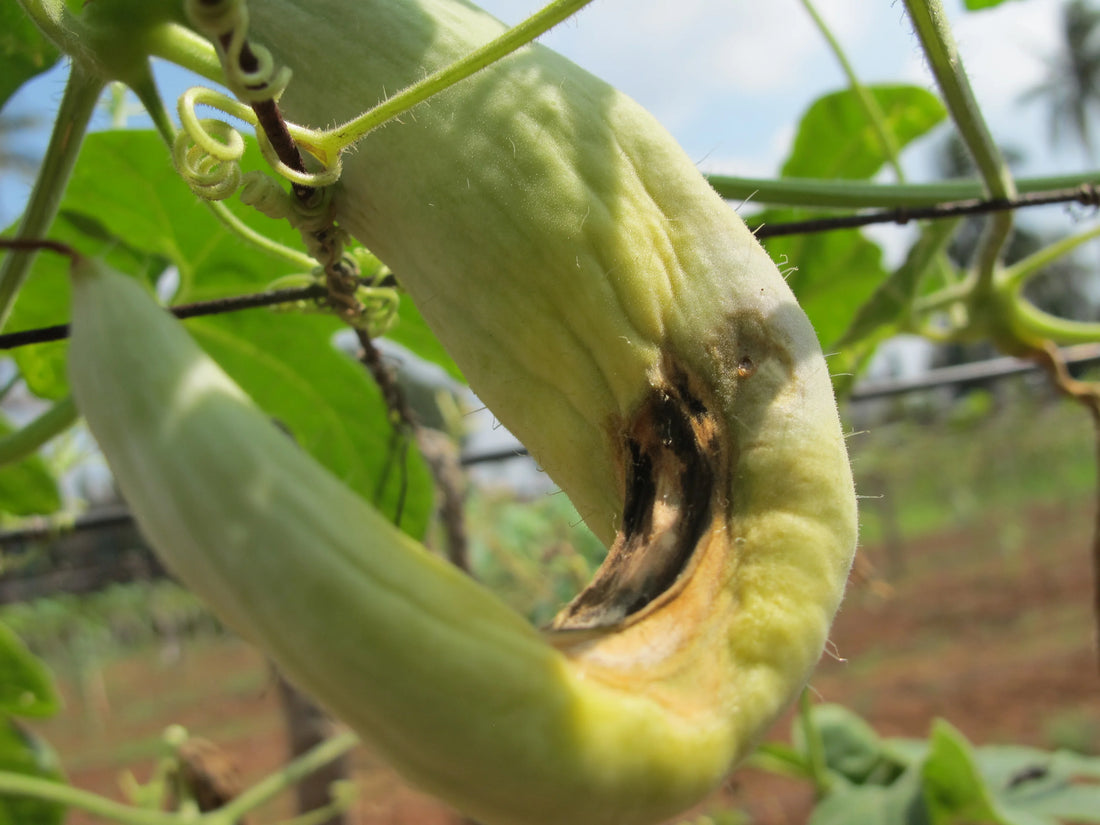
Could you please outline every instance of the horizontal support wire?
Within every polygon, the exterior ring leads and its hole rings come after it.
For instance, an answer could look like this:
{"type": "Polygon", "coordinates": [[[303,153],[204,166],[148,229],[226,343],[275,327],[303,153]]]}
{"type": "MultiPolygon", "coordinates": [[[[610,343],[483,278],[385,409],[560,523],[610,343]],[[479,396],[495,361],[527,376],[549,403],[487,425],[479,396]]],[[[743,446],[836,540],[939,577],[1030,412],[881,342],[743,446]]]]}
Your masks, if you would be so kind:
{"type": "Polygon", "coordinates": [[[943,203],[922,207],[900,207],[847,215],[818,217],[805,220],[750,226],[757,238],[764,238],[835,231],[885,223],[904,225],[917,220],[935,220],[993,213],[1054,204],[1074,203],[1093,208],[1100,206],[1100,188],[1090,183],[1076,187],[1026,193],[1011,199],[973,199],[943,203]]]}
{"type": "MultiPolygon", "coordinates": [[[[167,308],[170,313],[180,319],[204,316],[324,298],[329,292],[324,284],[316,283],[301,287],[294,287],[216,299],[167,308]]],[[[69,336],[69,324],[59,324],[0,335],[0,350],[7,350],[29,345],[63,340],[69,336]]]]}

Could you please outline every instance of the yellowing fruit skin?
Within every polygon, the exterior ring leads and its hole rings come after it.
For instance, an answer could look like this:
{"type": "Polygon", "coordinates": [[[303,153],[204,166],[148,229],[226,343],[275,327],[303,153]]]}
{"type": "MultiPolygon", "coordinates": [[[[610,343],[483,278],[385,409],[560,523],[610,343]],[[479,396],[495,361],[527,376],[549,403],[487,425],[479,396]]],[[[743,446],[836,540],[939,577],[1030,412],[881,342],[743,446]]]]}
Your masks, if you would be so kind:
{"type": "MultiPolygon", "coordinates": [[[[292,677],[364,736],[409,778],[488,824],[655,823],[700,799],[724,774],[757,727],[758,693],[779,687],[768,667],[748,659],[717,681],[736,675],[749,686],[739,706],[680,708],[641,685],[606,683],[595,670],[545,642],[542,636],[476,583],[396,530],[381,515],[312,460],[269,420],[137,283],[93,261],[75,267],[70,369],[74,395],[143,530],[170,568],[209,602],[220,617],[271,655],[292,677]]],[[[722,664],[729,662],[724,640],[702,637],[722,664]]]]}
{"type": "MultiPolygon", "coordinates": [[[[810,325],[775,267],[733,211],[713,193],[669,135],[632,101],[548,50],[536,46],[507,59],[371,134],[348,154],[336,202],[339,221],[393,269],[484,401],[527,445],[612,550],[596,579],[541,635],[478,586],[413,544],[293,446],[133,283],[86,262],[75,273],[72,380],[75,397],[146,532],[168,565],[228,622],[267,650],[293,678],[368,739],[406,777],[489,825],[640,825],[658,822],[702,799],[749,749],[801,688],[820,653],[842,593],[855,543],[855,496],[827,369],[810,325]]],[[[458,0],[257,0],[250,4],[254,36],[296,70],[281,104],[292,119],[318,126],[340,121],[500,33],[499,22],[458,0]]]]}
{"type": "MultiPolygon", "coordinates": [[[[624,437],[644,400],[685,373],[695,395],[718,418],[726,461],[718,487],[717,549],[710,590],[696,574],[684,595],[700,600],[699,621],[687,633],[693,641],[656,667],[646,662],[654,691],[663,695],[672,676],[690,704],[708,707],[742,752],[800,688],[819,656],[846,580],[856,540],[856,500],[828,371],[812,328],[778,270],[733,210],[717,196],[671,136],[634,101],[550,50],[536,44],[505,59],[371,133],[346,155],[337,208],[340,222],[391,267],[484,401],[571,498],[590,527],[609,544],[619,528],[629,480],[624,437]]],[[[504,26],[474,5],[453,0],[270,0],[253,8],[252,31],[296,73],[280,104],[291,118],[315,127],[342,121],[500,34],[504,26]]],[[[657,611],[600,646],[571,651],[579,662],[625,670],[635,691],[648,680],[608,651],[620,645],[634,657],[641,637],[677,634],[688,598],[680,597],[677,611],[657,611]]]]}

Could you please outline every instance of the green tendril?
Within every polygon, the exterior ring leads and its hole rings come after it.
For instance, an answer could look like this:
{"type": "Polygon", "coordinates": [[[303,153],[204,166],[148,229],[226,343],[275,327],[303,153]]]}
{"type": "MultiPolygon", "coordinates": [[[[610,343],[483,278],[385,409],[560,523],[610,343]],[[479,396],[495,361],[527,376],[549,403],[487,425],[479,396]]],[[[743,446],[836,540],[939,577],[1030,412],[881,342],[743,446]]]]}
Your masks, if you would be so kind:
{"type": "Polygon", "coordinates": [[[224,0],[214,3],[197,0],[187,0],[185,11],[195,27],[213,40],[220,57],[228,86],[239,99],[251,103],[278,99],[289,83],[292,72],[289,67],[277,66],[269,50],[247,40],[249,17],[247,6],[242,0],[224,0]],[[255,67],[248,70],[242,66],[242,54],[247,46],[255,67]]]}

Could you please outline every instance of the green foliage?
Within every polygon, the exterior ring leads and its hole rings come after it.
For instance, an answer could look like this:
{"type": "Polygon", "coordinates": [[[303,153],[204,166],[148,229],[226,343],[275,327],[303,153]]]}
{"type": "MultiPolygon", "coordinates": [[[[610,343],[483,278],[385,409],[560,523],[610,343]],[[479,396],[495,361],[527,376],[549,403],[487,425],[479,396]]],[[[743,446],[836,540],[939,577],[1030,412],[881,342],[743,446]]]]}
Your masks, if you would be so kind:
{"type": "MultiPolygon", "coordinates": [[[[19,461],[0,466],[0,516],[23,516],[35,514],[50,514],[58,511],[62,505],[57,484],[46,463],[40,455],[31,455],[19,461]]],[[[13,431],[12,426],[0,414],[0,438],[13,431]]]]}
{"type": "MultiPolygon", "coordinates": [[[[28,651],[19,638],[4,624],[0,622],[0,770],[45,779],[58,780],[62,779],[56,756],[44,742],[17,723],[13,717],[49,717],[58,711],[60,703],[50,672],[40,660],[28,651]]],[[[63,808],[53,803],[31,798],[20,798],[0,795],[0,825],[53,825],[61,822],[64,812],[63,808]]]]}
{"type": "Polygon", "coordinates": [[[954,221],[938,221],[923,227],[920,236],[910,249],[904,262],[878,286],[857,311],[850,325],[836,344],[841,347],[874,337],[877,342],[898,327],[904,328],[910,308],[920,293],[921,284],[933,268],[943,266],[942,255],[956,228],[954,221]]]}
{"type": "MultiPolygon", "coordinates": [[[[331,338],[342,325],[335,317],[284,314],[275,324],[265,310],[191,321],[192,332],[231,375],[291,430],[298,443],[353,488],[395,519],[400,506],[402,527],[413,536],[424,534],[432,504],[431,480],[417,452],[395,436],[383,398],[367,372],[333,347],[331,338]]],[[[295,269],[293,264],[245,245],[197,201],[171,168],[162,142],[154,132],[126,131],[88,135],[62,206],[61,216],[51,235],[90,255],[100,254],[116,268],[153,284],[170,265],[179,273],[176,301],[203,300],[258,290],[295,269]]],[[[60,257],[42,255],[19,297],[8,329],[18,330],[62,322],[67,314],[68,262],[60,257]]],[[[19,348],[15,356],[30,389],[44,398],[58,398],[67,393],[64,342],[19,348]]],[[[414,311],[405,311],[397,326],[405,340],[414,342],[444,365],[456,370],[414,311]]],[[[300,245],[296,231],[237,204],[240,219],[290,247],[300,245]]],[[[245,161],[260,164],[255,149],[245,161]]]]}
{"type": "Polygon", "coordinates": [[[0,714],[34,717],[52,716],[59,708],[59,699],[55,691],[49,671],[37,658],[30,653],[19,638],[4,624],[0,622],[0,714]]]}
{"type": "Polygon", "coordinates": [[[110,659],[120,651],[148,646],[169,638],[198,639],[222,633],[222,627],[197,597],[171,580],[114,584],[90,594],[58,594],[29,601],[12,603],[0,607],[0,622],[9,627],[36,653],[55,665],[83,659],[110,659]]]}
{"type": "Polygon", "coordinates": [[[24,82],[49,69],[60,59],[60,51],[39,30],[23,11],[18,3],[9,0],[0,5],[0,110],[24,82]]]}
{"type": "MultiPolygon", "coordinates": [[[[773,770],[813,780],[827,792],[812,816],[811,825],[992,822],[1008,825],[1051,825],[1059,819],[1100,823],[1100,787],[1078,780],[1100,777],[1100,759],[1014,747],[974,747],[949,723],[938,721],[926,743],[881,738],[868,723],[838,705],[821,705],[794,731],[793,746],[765,745],[757,761],[773,770]]],[[[394,434],[380,393],[361,368],[331,344],[341,322],[326,316],[253,312],[191,321],[196,338],[294,439],[348,484],[417,536],[425,531],[432,502],[430,481],[412,446],[394,434]]],[[[156,288],[168,271],[178,276],[177,303],[256,291],[301,267],[276,253],[259,251],[228,230],[181,184],[160,138],[152,132],[111,132],[88,137],[72,178],[65,184],[61,212],[48,234],[156,288]]],[[[1020,404],[1013,419],[988,417],[989,396],[976,396],[933,436],[927,429],[905,424],[858,458],[861,472],[908,475],[888,493],[903,504],[902,527],[919,530],[970,514],[981,496],[984,506],[1087,488],[1090,469],[1064,407],[1053,414],[1020,404]],[[917,454],[923,467],[936,466],[935,474],[906,471],[917,454]],[[1013,443],[1013,472],[1006,472],[1003,443],[1013,443]],[[977,429],[988,437],[974,447],[977,429]]],[[[769,239],[768,250],[789,272],[789,280],[826,346],[854,364],[884,337],[900,330],[931,331],[928,314],[919,318],[917,302],[959,279],[942,255],[957,225],[941,222],[923,229],[901,267],[888,272],[880,247],[858,230],[769,239]]],[[[604,554],[564,496],[521,507],[482,496],[474,500],[471,557],[475,574],[541,623],[587,579],[604,554]]],[[[857,89],[831,93],[814,102],[804,114],[782,173],[791,178],[870,181],[892,157],[884,142],[902,150],[944,121],[947,112],[937,96],[914,86],[882,85],[867,89],[883,118],[878,124],[857,89]]],[[[3,614],[38,650],[93,649],[121,638],[145,640],[178,623],[210,621],[195,600],[176,587],[113,587],[88,600],[64,597],[5,608],[3,614]]],[[[51,754],[6,715],[47,716],[58,706],[49,673],[5,626],[0,630],[0,770],[60,779],[51,754]]],[[[175,4],[136,4],[128,0],[102,0],[89,4],[68,2],[88,43],[78,59],[142,81],[146,57],[140,36],[179,14],[175,4]]],[[[55,65],[60,54],[14,1],[0,4],[0,109],[22,83],[55,65]]],[[[67,261],[42,255],[15,306],[8,331],[62,323],[68,318],[67,261]]],[[[58,488],[41,458],[0,469],[0,504],[13,516],[59,509],[58,488]]],[[[20,348],[14,357],[29,390],[45,400],[67,395],[65,343],[20,348]]],[[[407,300],[390,337],[461,380],[461,373],[407,300]]],[[[0,796],[0,823],[59,823],[63,811],[51,803],[0,796]]],[[[247,226],[286,247],[301,248],[296,231],[234,203],[228,208],[247,226]]],[[[988,291],[951,306],[965,322],[951,336],[987,334],[988,328],[967,327],[988,291]]],[[[760,215],[765,224],[801,220],[821,213],[807,209],[771,209],[760,215]]],[[[954,116],[974,151],[981,115],[957,110],[954,116]]],[[[970,11],[999,6],[1003,0],[963,0],[970,11]]],[[[253,146],[243,162],[246,168],[263,167],[253,146]]],[[[737,815],[713,814],[698,822],[739,821],[737,815]]]]}
{"type": "MultiPolygon", "coordinates": [[[[802,117],[791,152],[780,172],[784,177],[866,179],[871,177],[891,158],[887,157],[857,93],[850,89],[823,95],[811,105],[802,117]]],[[[946,111],[939,99],[926,89],[905,85],[878,85],[868,89],[883,114],[885,125],[899,148],[926,134],[945,119],[946,111]]]]}
{"type": "MultiPolygon", "coordinates": [[[[0,771],[60,782],[64,779],[57,756],[47,743],[9,718],[0,718],[0,771]]],[[[65,808],[57,803],[31,797],[0,795],[0,825],[60,825],[65,815],[65,808]]]]}
{"type": "MultiPolygon", "coordinates": [[[[1052,753],[1026,747],[972,746],[959,731],[942,719],[935,722],[928,742],[880,738],[864,720],[840,705],[823,704],[813,708],[809,720],[823,744],[829,790],[814,810],[809,825],[845,825],[856,821],[865,825],[964,825],[968,823],[995,823],[999,825],[1057,825],[1061,819],[1084,823],[1100,822],[1100,786],[1086,781],[1100,776],[1100,759],[1060,751],[1052,753]]],[[[756,763],[763,768],[807,777],[813,774],[812,757],[799,719],[792,732],[793,746],[765,745],[756,763]]]]}
{"type": "MultiPolygon", "coordinates": [[[[768,238],[765,247],[782,268],[789,268],[788,281],[814,326],[823,345],[828,351],[839,343],[854,344],[877,329],[887,318],[895,318],[908,307],[908,298],[921,271],[888,276],[879,247],[858,230],[768,238]]],[[[813,103],[803,115],[792,149],[782,168],[784,177],[868,179],[888,160],[855,90],[826,94],[813,103]]],[[[926,90],[911,86],[892,85],[871,87],[870,92],[882,111],[898,149],[929,132],[945,118],[945,110],[937,98],[926,90]]],[[[768,209],[756,217],[764,225],[804,220],[815,214],[799,209],[768,209]]]]}
{"type": "Polygon", "coordinates": [[[965,8],[972,11],[988,9],[999,5],[1006,0],[964,0],[965,8]]]}

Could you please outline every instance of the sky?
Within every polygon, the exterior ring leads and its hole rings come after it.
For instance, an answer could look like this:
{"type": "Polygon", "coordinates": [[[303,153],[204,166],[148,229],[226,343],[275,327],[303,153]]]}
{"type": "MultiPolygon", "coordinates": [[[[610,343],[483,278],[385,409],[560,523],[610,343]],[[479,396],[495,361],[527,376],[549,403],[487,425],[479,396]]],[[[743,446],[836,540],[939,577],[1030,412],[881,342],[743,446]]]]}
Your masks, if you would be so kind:
{"type": "MultiPolygon", "coordinates": [[[[544,42],[630,94],[655,114],[706,171],[755,176],[773,175],[787,153],[799,116],[818,95],[845,87],[843,73],[799,0],[599,0],[543,38],[544,42]]],[[[1057,46],[1059,0],[1010,0],[994,10],[966,13],[960,0],[943,0],[978,98],[998,137],[1044,150],[1047,136],[1040,106],[1020,107],[1015,100],[1020,91],[1040,82],[1046,69],[1043,58],[1057,46]]],[[[863,83],[907,81],[931,89],[933,84],[899,0],[816,0],[815,6],[839,40],[863,83]]],[[[487,0],[481,5],[512,24],[533,7],[529,0],[487,0]]],[[[1037,157],[1036,169],[1053,168],[1051,158],[1037,157]]],[[[1078,167],[1084,159],[1070,152],[1078,167]]]]}

